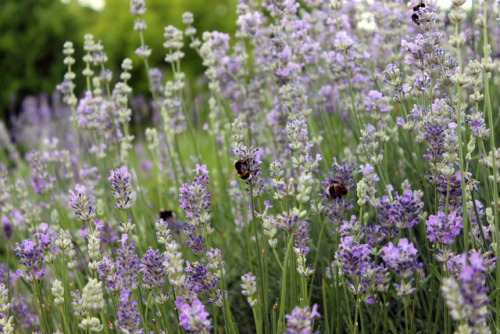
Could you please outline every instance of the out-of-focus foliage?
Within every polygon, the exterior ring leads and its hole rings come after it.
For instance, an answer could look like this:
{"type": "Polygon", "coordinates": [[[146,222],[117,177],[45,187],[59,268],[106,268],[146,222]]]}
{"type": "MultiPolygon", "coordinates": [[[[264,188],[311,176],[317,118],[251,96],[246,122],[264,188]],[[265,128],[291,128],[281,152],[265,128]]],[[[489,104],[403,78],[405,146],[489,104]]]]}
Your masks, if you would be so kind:
{"type": "Polygon", "coordinates": [[[57,0],[2,0],[0,15],[0,64],[2,88],[0,92],[0,119],[5,119],[7,110],[15,110],[24,96],[28,94],[38,94],[42,92],[52,92],[55,88],[56,83],[62,78],[65,68],[61,66],[62,60],[61,48],[66,39],[77,37],[81,28],[92,10],[81,7],[75,3],[64,4],[57,0]]]}
{"type": "MultiPolygon", "coordinates": [[[[139,36],[132,31],[134,16],[129,13],[129,0],[107,0],[105,8],[100,12],[81,6],[75,1],[65,4],[57,0],[4,0],[0,14],[0,67],[2,74],[2,89],[0,93],[0,119],[6,120],[9,113],[16,112],[23,97],[27,95],[54,91],[56,84],[62,80],[65,67],[62,63],[62,46],[65,40],[70,40],[75,44],[76,58],[81,58],[82,53],[83,37],[86,33],[92,33],[96,39],[102,41],[109,59],[108,66],[117,74],[123,58],[134,54],[134,50],[139,46],[139,36]]],[[[200,31],[215,30],[231,32],[235,30],[235,15],[236,2],[227,0],[195,0],[191,1],[175,0],[164,1],[160,0],[148,1],[145,17],[149,28],[145,31],[146,44],[153,50],[150,60],[152,64],[164,64],[164,70],[169,68],[163,61],[165,55],[163,45],[164,41],[163,32],[164,27],[171,24],[182,28],[181,15],[186,11],[191,11],[195,18],[194,26],[200,31]]],[[[194,51],[185,48],[186,57],[183,63],[183,70],[190,76],[202,73],[201,63],[194,51]]],[[[133,80],[141,82],[135,88],[147,92],[147,83],[140,59],[133,56],[135,69],[133,73],[133,80]]],[[[75,73],[81,73],[81,68],[76,68],[75,73]]],[[[77,86],[82,87],[83,82],[76,82],[77,86]]]]}
{"type": "MultiPolygon", "coordinates": [[[[166,40],[163,36],[165,26],[170,25],[183,29],[181,17],[186,10],[194,14],[194,25],[199,32],[215,30],[229,32],[235,32],[236,8],[236,1],[224,0],[194,0],[190,1],[178,0],[152,0],[147,2],[147,9],[144,18],[148,26],[145,32],[145,42],[152,50],[152,54],[148,61],[152,64],[164,64],[164,70],[171,66],[164,63],[165,51],[163,44],[166,40]]],[[[129,1],[121,0],[106,0],[106,6],[99,15],[94,25],[85,30],[93,34],[96,40],[102,40],[104,47],[109,59],[108,65],[114,72],[118,71],[123,58],[134,54],[135,49],[140,45],[139,36],[131,30],[135,17],[129,13],[129,1]]],[[[187,76],[199,75],[204,71],[197,54],[186,46],[183,51],[187,54],[183,62],[183,69],[187,76]]],[[[142,87],[147,91],[145,72],[142,67],[144,62],[137,56],[133,56],[134,67],[133,78],[137,79],[141,75],[142,87]]],[[[82,41],[74,41],[77,48],[81,46],[82,41]]]]}

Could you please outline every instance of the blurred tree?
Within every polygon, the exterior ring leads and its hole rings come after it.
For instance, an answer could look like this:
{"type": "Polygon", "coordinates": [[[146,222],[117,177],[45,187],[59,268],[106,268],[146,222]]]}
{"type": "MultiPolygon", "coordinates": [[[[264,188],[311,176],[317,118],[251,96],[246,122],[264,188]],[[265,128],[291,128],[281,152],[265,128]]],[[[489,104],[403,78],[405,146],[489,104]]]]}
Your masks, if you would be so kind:
{"type": "MultiPolygon", "coordinates": [[[[109,59],[107,67],[114,71],[114,78],[117,79],[122,59],[129,56],[134,62],[133,81],[134,93],[147,93],[148,89],[145,70],[141,59],[134,53],[139,44],[139,35],[133,29],[134,16],[129,13],[129,0],[107,0],[102,12],[81,6],[76,0],[63,3],[59,0],[3,0],[0,15],[0,68],[2,72],[0,98],[0,119],[8,120],[8,114],[19,110],[22,99],[27,95],[53,92],[57,84],[61,82],[66,68],[63,64],[62,45],[67,40],[74,42],[76,63],[73,70],[77,75],[76,90],[79,94],[86,88],[81,74],[83,49],[83,36],[87,33],[93,33],[95,41],[101,40],[109,59]]],[[[203,31],[219,30],[233,34],[235,30],[236,10],[237,1],[231,0],[168,0],[146,0],[147,11],[144,17],[148,26],[145,35],[146,44],[153,50],[150,60],[151,67],[162,67],[168,79],[170,73],[169,67],[164,61],[165,51],[163,47],[164,39],[163,35],[164,27],[170,24],[183,30],[182,15],[186,10],[194,13],[195,23],[200,38],[203,31]]],[[[186,55],[182,63],[183,69],[188,77],[199,76],[204,70],[197,54],[186,45],[184,51],[186,55]]]]}
{"type": "Polygon", "coordinates": [[[0,119],[6,120],[9,112],[17,111],[23,97],[30,94],[38,94],[42,92],[51,92],[55,90],[55,85],[62,80],[65,68],[62,62],[62,46],[64,41],[75,39],[79,32],[81,25],[87,23],[93,10],[81,7],[74,1],[64,5],[58,0],[3,0],[0,12],[0,57],[0,68],[2,72],[2,88],[0,92],[0,119]]]}
{"type": "MultiPolygon", "coordinates": [[[[146,0],[146,6],[147,10],[144,16],[147,27],[145,34],[145,42],[152,50],[152,54],[149,60],[150,66],[164,69],[168,78],[170,66],[164,62],[165,52],[163,45],[165,40],[163,34],[165,26],[172,25],[184,31],[181,15],[187,10],[194,14],[194,25],[198,31],[198,35],[201,39],[202,32],[215,30],[227,32],[234,34],[236,27],[236,9],[237,1],[231,0],[193,0],[189,1],[179,0],[146,0]]],[[[134,52],[140,44],[139,35],[133,28],[135,17],[129,11],[129,1],[119,0],[106,0],[106,5],[97,18],[93,26],[88,27],[87,32],[92,33],[96,41],[101,40],[109,60],[108,66],[112,69],[117,77],[122,59],[127,56],[133,60],[134,68],[132,80],[134,81],[134,93],[147,92],[147,82],[143,62],[134,52]]],[[[198,76],[204,72],[198,55],[188,47],[189,43],[186,39],[186,45],[183,50],[186,55],[181,64],[188,77],[198,76]]]]}

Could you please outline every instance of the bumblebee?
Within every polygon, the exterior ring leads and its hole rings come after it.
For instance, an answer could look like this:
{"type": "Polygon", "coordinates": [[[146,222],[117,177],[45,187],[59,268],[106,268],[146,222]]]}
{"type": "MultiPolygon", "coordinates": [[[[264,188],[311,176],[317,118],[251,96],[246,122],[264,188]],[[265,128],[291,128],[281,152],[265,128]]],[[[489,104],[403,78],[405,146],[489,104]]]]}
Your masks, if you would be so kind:
{"type": "Polygon", "coordinates": [[[234,165],[239,177],[244,180],[251,180],[252,176],[248,164],[248,162],[244,160],[239,159],[241,160],[237,160],[234,165]]]}
{"type": "Polygon", "coordinates": [[[419,2],[421,3],[418,3],[412,7],[413,11],[416,12],[420,9],[423,8],[427,7],[426,6],[423,2],[419,2]]]}
{"type": "Polygon", "coordinates": [[[334,180],[327,190],[330,197],[330,199],[335,199],[339,198],[344,197],[348,194],[349,190],[347,186],[343,183],[341,181],[335,180],[334,180]]]}
{"type": "Polygon", "coordinates": [[[414,13],[413,13],[411,17],[413,22],[417,25],[420,25],[419,19],[420,19],[418,12],[420,9],[425,8],[426,8],[426,5],[422,2],[420,2],[412,7],[414,13]]]}
{"type": "Polygon", "coordinates": [[[163,210],[158,213],[158,218],[163,220],[166,221],[171,218],[173,218],[173,211],[169,210],[163,210]]]}

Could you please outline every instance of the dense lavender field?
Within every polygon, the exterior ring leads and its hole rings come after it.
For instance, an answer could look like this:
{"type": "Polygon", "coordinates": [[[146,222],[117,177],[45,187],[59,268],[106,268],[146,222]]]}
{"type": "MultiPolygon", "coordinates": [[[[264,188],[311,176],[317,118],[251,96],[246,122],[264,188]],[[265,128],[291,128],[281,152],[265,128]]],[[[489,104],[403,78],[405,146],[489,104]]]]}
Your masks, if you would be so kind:
{"type": "Polygon", "coordinates": [[[107,69],[106,47],[89,34],[83,40],[64,43],[66,74],[53,96],[27,97],[10,130],[0,123],[0,226],[0,330],[6,333],[350,333],[499,333],[500,329],[499,199],[500,151],[495,145],[499,133],[500,2],[477,0],[467,13],[461,8],[465,0],[452,0],[453,7],[444,14],[433,0],[412,7],[401,1],[353,1],[239,0],[237,32],[197,32],[192,14],[183,14],[183,27],[165,26],[165,50],[150,50],[144,37],[146,4],[141,0],[130,0],[130,13],[138,18],[129,33],[141,35],[136,54],[122,61],[120,74],[107,69]],[[194,48],[206,70],[196,78],[186,78],[181,67],[185,49],[194,48]],[[149,74],[149,96],[134,94],[132,68],[141,68],[149,74]],[[150,52],[165,53],[165,64],[149,64],[150,52]],[[71,72],[77,61],[86,64],[83,73],[71,72]],[[84,76],[87,85],[78,88],[74,83],[76,76],[84,76]],[[76,48],[84,49],[84,59],[73,58],[76,48]]]}

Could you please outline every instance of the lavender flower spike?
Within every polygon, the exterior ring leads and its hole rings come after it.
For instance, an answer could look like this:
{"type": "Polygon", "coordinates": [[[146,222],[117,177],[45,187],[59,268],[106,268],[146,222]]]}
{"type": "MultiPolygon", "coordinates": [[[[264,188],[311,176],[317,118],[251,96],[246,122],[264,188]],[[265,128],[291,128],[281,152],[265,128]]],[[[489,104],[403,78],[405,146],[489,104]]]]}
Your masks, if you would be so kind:
{"type": "Polygon", "coordinates": [[[133,297],[130,297],[130,291],[124,288],[119,299],[117,315],[118,319],[118,323],[117,328],[126,333],[141,334],[145,333],[143,328],[139,328],[140,322],[140,316],[138,310],[138,304],[133,297]]]}
{"type": "Polygon", "coordinates": [[[75,186],[76,194],[71,190],[69,190],[69,200],[68,204],[72,207],[78,220],[83,221],[88,221],[92,220],[95,216],[95,208],[90,204],[94,202],[92,198],[88,198],[85,192],[85,187],[78,184],[75,186]]]}
{"type": "Polygon", "coordinates": [[[459,235],[462,228],[462,217],[458,216],[456,211],[452,211],[447,216],[443,211],[438,211],[438,215],[431,215],[427,221],[426,220],[427,232],[429,241],[448,246],[452,244],[457,236],[459,235]]]}
{"type": "Polygon", "coordinates": [[[202,226],[208,223],[211,217],[211,211],[210,207],[211,203],[210,198],[210,193],[208,190],[209,181],[208,172],[206,165],[201,166],[197,164],[195,169],[196,175],[193,183],[189,184],[184,183],[179,190],[180,194],[180,198],[179,200],[180,206],[185,212],[186,216],[190,221],[188,224],[192,226],[202,226]]]}
{"type": "Polygon", "coordinates": [[[451,277],[443,280],[442,290],[451,316],[454,320],[462,322],[460,326],[464,333],[468,332],[473,333],[491,333],[487,323],[487,317],[489,314],[488,306],[489,302],[488,294],[488,287],[485,286],[486,274],[485,259],[475,251],[469,257],[468,264],[463,266],[459,275],[458,279],[451,277]]]}
{"type": "Polygon", "coordinates": [[[254,295],[256,291],[256,278],[251,272],[241,276],[242,282],[243,283],[239,286],[242,288],[242,294],[246,296],[247,296],[247,300],[251,308],[255,307],[258,301],[254,296],[254,295]]]}
{"type": "Polygon", "coordinates": [[[191,305],[182,303],[182,298],[179,296],[175,303],[180,312],[179,313],[179,325],[183,327],[187,333],[191,333],[208,334],[213,327],[209,318],[209,313],[205,311],[205,307],[198,298],[192,301],[191,305]]]}
{"type": "Polygon", "coordinates": [[[126,210],[130,208],[133,204],[135,200],[135,193],[131,189],[131,185],[130,180],[131,176],[126,166],[121,168],[119,168],[115,171],[112,170],[109,178],[108,179],[108,183],[109,181],[113,190],[112,194],[116,201],[117,202],[112,204],[117,208],[122,210],[126,210]]]}
{"type": "MultiPolygon", "coordinates": [[[[25,272],[27,276],[23,277],[29,282],[33,282],[35,279],[40,280],[45,274],[42,263],[44,258],[42,254],[42,249],[36,244],[29,239],[23,240],[21,245],[16,243],[16,255],[19,259],[19,263],[25,266],[27,270],[25,272]],[[41,265],[41,268],[38,267],[41,265]]],[[[20,270],[18,270],[18,276],[23,276],[20,270]]]]}
{"type": "Polygon", "coordinates": [[[397,274],[405,278],[411,277],[415,269],[418,269],[419,265],[416,259],[418,252],[413,243],[409,243],[407,239],[405,238],[399,240],[398,245],[394,246],[392,242],[389,242],[386,246],[382,248],[383,255],[381,256],[387,266],[391,269],[397,274]]]}
{"type": "Polygon", "coordinates": [[[352,237],[348,236],[348,237],[341,238],[341,242],[336,253],[336,260],[343,265],[341,265],[342,272],[349,277],[354,279],[359,276],[365,273],[368,264],[371,247],[367,244],[358,244],[352,237]]]}
{"type": "Polygon", "coordinates": [[[290,315],[287,314],[285,317],[287,322],[286,334],[310,334],[312,330],[313,321],[314,317],[321,317],[317,310],[318,306],[317,304],[313,304],[312,310],[307,306],[303,309],[299,307],[294,308],[294,309],[290,315]]]}
{"type": "Polygon", "coordinates": [[[140,266],[140,271],[143,275],[143,287],[148,290],[152,290],[155,286],[161,288],[164,284],[167,277],[166,273],[165,257],[164,253],[160,253],[158,249],[155,251],[150,247],[143,257],[140,266]]]}

